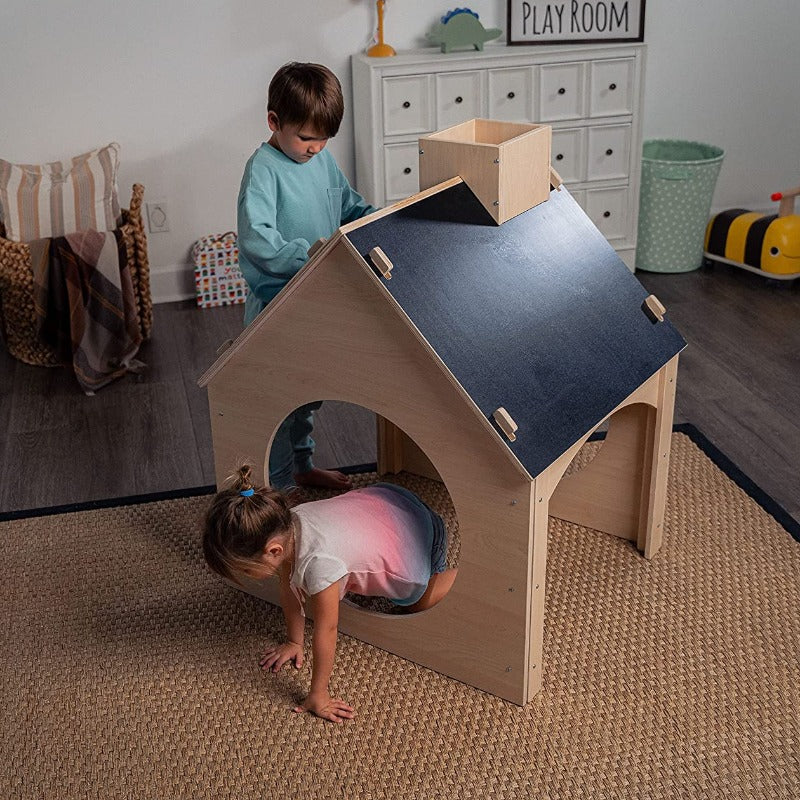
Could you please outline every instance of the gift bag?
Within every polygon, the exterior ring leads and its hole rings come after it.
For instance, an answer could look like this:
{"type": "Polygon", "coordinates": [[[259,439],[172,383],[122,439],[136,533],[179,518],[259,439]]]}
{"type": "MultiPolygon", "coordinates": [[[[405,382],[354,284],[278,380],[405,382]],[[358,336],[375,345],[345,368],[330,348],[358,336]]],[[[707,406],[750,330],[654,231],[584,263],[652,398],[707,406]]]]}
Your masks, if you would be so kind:
{"type": "Polygon", "coordinates": [[[238,267],[238,253],[237,238],[235,232],[230,231],[223,234],[205,236],[195,242],[192,249],[192,255],[195,272],[196,297],[198,307],[211,307],[244,303],[247,293],[247,285],[238,267]]]}

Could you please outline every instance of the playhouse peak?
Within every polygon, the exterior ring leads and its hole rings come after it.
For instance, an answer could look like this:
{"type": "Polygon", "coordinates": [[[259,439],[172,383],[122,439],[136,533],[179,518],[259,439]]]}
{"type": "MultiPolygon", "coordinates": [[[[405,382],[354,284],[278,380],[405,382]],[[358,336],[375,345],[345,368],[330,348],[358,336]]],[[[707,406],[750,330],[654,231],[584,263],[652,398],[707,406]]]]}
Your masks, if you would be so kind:
{"type": "Polygon", "coordinates": [[[458,175],[469,187],[498,225],[549,199],[551,184],[558,187],[562,181],[550,166],[552,130],[550,126],[483,119],[473,119],[419,139],[419,166],[420,188],[424,190],[458,175]]]}

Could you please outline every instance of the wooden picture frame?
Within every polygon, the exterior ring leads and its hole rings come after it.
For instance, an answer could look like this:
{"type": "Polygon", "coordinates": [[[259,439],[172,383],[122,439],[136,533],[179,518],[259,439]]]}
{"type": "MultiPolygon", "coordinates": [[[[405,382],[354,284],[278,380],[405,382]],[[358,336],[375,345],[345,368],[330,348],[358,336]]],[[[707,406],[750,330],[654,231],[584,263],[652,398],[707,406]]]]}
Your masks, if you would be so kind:
{"type": "Polygon", "coordinates": [[[507,0],[507,45],[608,43],[619,42],[643,42],[644,36],[645,0],[507,0]]]}

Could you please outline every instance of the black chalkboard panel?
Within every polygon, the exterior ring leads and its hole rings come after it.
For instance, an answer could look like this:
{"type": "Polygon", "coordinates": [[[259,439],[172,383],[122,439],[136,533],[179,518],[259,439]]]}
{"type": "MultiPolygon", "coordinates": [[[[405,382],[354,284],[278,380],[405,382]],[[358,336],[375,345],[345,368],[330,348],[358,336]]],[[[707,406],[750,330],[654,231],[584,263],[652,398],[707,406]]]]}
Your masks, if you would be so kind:
{"type": "Polygon", "coordinates": [[[669,321],[654,324],[641,308],[647,293],[565,188],[551,193],[550,199],[498,227],[465,184],[460,183],[350,232],[347,237],[368,262],[371,248],[380,246],[394,266],[387,289],[488,419],[502,405],[518,425],[517,440],[508,445],[531,475],[536,476],[686,345],[669,321]]]}

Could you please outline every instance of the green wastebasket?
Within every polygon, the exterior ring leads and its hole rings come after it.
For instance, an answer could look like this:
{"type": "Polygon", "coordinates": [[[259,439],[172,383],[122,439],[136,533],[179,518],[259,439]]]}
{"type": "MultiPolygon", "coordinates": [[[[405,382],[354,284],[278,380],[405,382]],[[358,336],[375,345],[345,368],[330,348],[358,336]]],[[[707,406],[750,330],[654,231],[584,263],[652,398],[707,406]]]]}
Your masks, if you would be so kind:
{"type": "Polygon", "coordinates": [[[716,183],[725,153],[717,146],[692,141],[674,140],[649,140],[644,143],[643,149],[636,257],[636,268],[644,271],[670,273],[689,272],[702,266],[704,237],[716,183]]]}

